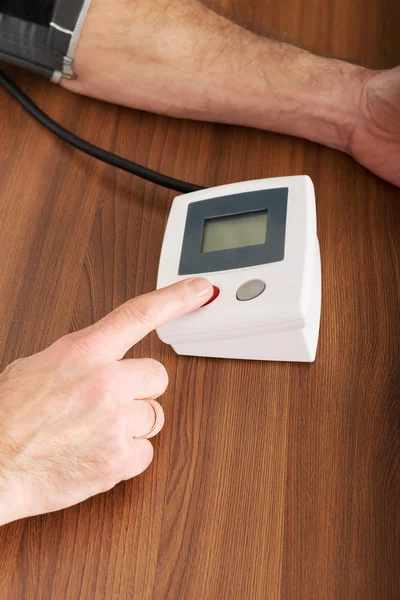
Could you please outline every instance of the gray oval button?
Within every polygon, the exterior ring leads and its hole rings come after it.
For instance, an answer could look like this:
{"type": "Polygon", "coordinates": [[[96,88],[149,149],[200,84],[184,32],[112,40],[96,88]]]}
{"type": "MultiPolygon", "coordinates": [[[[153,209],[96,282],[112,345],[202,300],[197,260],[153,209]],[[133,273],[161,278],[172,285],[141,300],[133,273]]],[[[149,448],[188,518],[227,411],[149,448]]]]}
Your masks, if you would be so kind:
{"type": "Polygon", "coordinates": [[[266,287],[265,281],[257,280],[250,280],[238,288],[237,295],[237,299],[240,301],[248,301],[254,299],[259,296],[265,291],[266,287]]]}

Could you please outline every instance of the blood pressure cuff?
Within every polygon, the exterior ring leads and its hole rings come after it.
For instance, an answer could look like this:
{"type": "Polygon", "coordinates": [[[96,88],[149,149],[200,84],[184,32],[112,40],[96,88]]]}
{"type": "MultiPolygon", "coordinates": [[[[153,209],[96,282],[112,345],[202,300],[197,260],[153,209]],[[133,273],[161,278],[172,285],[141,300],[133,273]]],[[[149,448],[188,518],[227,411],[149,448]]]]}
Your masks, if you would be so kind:
{"type": "Polygon", "coordinates": [[[63,78],[74,79],[73,61],[75,52],[84,23],[92,0],[0,0],[0,60],[19,66],[46,77],[56,84],[63,78]]]}

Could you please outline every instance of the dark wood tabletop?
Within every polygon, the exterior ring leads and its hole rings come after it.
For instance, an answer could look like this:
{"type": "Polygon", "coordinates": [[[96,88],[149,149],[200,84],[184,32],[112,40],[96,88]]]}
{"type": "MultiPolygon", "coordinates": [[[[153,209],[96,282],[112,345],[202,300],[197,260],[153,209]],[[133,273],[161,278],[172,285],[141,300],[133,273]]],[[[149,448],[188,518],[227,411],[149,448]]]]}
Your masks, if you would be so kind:
{"type": "MultiPolygon", "coordinates": [[[[150,356],[164,363],[170,375],[170,386],[163,400],[167,425],[155,442],[155,460],[145,475],[68,510],[12,524],[0,529],[0,599],[26,599],[251,600],[277,599],[388,600],[399,596],[399,475],[398,403],[400,396],[400,190],[378,179],[345,155],[302,140],[241,128],[181,121],[130,110],[73,95],[34,76],[10,69],[6,71],[54,118],[92,142],[165,173],[207,186],[270,176],[309,174],[315,183],[323,273],[323,308],[319,351],[314,365],[237,362],[178,357],[152,334],[135,349],[135,356],[150,356]]],[[[0,307],[0,369],[16,358],[36,353],[67,332],[89,325],[128,299],[155,288],[162,236],[174,194],[92,160],[53,138],[0,89],[0,307]]],[[[216,4],[236,21],[323,54],[348,59],[377,69],[400,64],[398,0],[281,0],[221,0],[216,4]]]]}

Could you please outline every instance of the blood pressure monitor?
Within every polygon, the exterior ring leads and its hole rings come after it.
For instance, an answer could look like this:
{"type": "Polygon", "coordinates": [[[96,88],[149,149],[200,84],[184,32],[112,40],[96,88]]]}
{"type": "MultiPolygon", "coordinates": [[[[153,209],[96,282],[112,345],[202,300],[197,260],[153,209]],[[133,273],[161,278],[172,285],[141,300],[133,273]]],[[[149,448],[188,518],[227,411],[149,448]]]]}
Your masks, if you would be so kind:
{"type": "Polygon", "coordinates": [[[313,183],[306,175],[262,180],[228,185],[199,191],[178,197],[174,200],[168,221],[161,254],[157,287],[161,288],[185,278],[202,276],[213,284],[215,291],[212,301],[202,308],[158,329],[159,339],[173,347],[177,354],[194,356],[271,361],[314,362],[319,334],[321,302],[321,266],[316,224],[316,209],[313,183]]]}

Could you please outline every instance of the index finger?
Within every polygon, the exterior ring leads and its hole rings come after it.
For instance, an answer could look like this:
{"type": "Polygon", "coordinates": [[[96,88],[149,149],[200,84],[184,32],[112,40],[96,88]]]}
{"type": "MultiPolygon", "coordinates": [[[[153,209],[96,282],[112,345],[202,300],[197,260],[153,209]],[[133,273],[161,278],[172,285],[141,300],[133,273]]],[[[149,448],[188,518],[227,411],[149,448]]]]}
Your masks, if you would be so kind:
{"type": "Polygon", "coordinates": [[[210,299],[214,291],[211,283],[202,278],[196,278],[181,281],[172,285],[133,299],[125,303],[93,325],[81,331],[79,335],[84,337],[85,345],[91,348],[96,348],[97,353],[106,354],[116,359],[121,359],[129,349],[153,330],[201,307],[210,299]]]}

